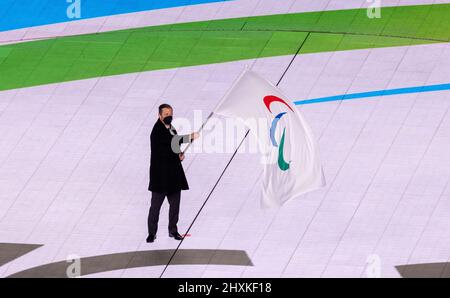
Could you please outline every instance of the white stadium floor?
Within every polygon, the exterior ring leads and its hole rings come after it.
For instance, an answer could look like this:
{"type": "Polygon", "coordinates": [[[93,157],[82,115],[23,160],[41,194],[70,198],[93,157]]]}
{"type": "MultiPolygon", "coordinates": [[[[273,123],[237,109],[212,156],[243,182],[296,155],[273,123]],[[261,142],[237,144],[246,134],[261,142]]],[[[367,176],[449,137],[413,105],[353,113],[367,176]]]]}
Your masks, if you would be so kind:
{"type": "MultiPolygon", "coordinates": [[[[442,91],[318,103],[298,106],[311,125],[319,141],[328,187],[293,200],[279,210],[262,210],[259,206],[259,178],[262,169],[256,154],[243,153],[236,156],[194,224],[180,248],[237,249],[246,251],[254,266],[195,265],[170,265],[163,277],[232,277],[365,276],[367,263],[373,254],[380,256],[382,277],[400,276],[394,266],[412,263],[447,262],[450,245],[450,203],[448,142],[450,137],[450,119],[448,93],[442,91]]],[[[148,190],[149,134],[157,113],[156,108],[162,97],[174,105],[175,116],[192,118],[194,108],[210,112],[245,64],[252,65],[253,61],[236,62],[93,79],[1,92],[2,111],[0,123],[12,127],[2,138],[0,173],[2,179],[0,235],[3,242],[46,244],[0,269],[1,276],[7,276],[28,268],[65,259],[72,253],[81,257],[139,250],[176,248],[178,243],[166,236],[167,202],[163,205],[157,242],[146,244],[146,219],[150,198],[148,190]]],[[[450,75],[450,44],[416,46],[313,54],[297,56],[279,86],[293,100],[385,88],[396,88],[420,84],[443,83],[450,75]]],[[[182,193],[179,229],[181,233],[188,228],[232,154],[188,153],[184,164],[191,190],[182,193]]],[[[252,68],[275,83],[293,56],[258,59],[252,68]]],[[[160,276],[164,265],[106,272],[91,276],[160,276]]]]}
{"type": "MultiPolygon", "coordinates": [[[[164,271],[163,277],[363,277],[370,276],[372,260],[379,261],[381,277],[401,277],[395,266],[410,264],[449,262],[450,240],[450,158],[448,146],[450,142],[450,96],[447,90],[317,103],[297,106],[311,125],[320,147],[328,187],[292,200],[278,210],[261,210],[259,204],[261,167],[257,154],[237,153],[179,249],[225,249],[245,251],[253,265],[172,265],[122,269],[87,275],[87,277],[159,277],[164,271]]],[[[246,65],[254,65],[253,69],[276,84],[293,56],[286,56],[104,77],[0,92],[0,189],[0,238],[2,242],[38,244],[42,246],[0,267],[0,276],[5,277],[36,266],[61,261],[74,254],[83,257],[159,249],[175,249],[179,243],[167,236],[167,201],[161,210],[158,237],[153,244],[146,243],[147,229],[146,223],[151,194],[148,190],[149,135],[157,115],[157,106],[165,101],[173,105],[175,116],[193,119],[193,110],[202,110],[205,118],[246,65]]],[[[450,76],[450,43],[298,55],[279,85],[292,101],[351,93],[424,85],[448,83],[450,76]]],[[[188,229],[230,158],[232,153],[190,153],[183,163],[191,190],[182,192],[179,230],[182,234],[188,229]]]]}

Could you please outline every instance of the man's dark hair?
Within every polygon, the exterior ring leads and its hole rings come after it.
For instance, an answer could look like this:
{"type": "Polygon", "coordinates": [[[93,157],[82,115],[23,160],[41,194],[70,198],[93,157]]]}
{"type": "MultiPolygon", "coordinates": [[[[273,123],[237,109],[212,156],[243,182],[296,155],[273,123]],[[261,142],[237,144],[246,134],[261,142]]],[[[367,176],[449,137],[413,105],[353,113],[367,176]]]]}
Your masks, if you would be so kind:
{"type": "Polygon", "coordinates": [[[161,104],[159,107],[159,114],[161,115],[164,108],[168,108],[172,110],[173,110],[171,106],[168,104],[161,104]]]}

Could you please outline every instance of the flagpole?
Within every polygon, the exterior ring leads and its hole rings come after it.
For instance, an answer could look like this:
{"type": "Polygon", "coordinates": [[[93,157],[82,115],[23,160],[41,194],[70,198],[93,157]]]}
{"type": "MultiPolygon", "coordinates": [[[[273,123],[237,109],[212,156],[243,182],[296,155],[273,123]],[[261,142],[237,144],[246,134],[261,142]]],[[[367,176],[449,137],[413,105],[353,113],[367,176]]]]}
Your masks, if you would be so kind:
{"type": "MultiPolygon", "coordinates": [[[[248,65],[246,65],[245,68],[233,83],[231,87],[229,88],[225,94],[221,99],[216,105],[214,109],[210,113],[197,132],[198,133],[200,133],[202,131],[206,124],[211,118],[219,106],[221,105],[225,98],[226,98],[237,83],[249,69],[248,65]]],[[[181,153],[182,154],[184,154],[190,146],[194,140],[191,140],[186,147],[181,153]]]]}
{"type": "MultiPolygon", "coordinates": [[[[203,129],[206,124],[212,116],[215,113],[212,111],[207,118],[202,124],[200,128],[197,132],[198,133],[200,133],[203,129]]],[[[191,145],[192,144],[194,140],[190,140],[190,141],[186,147],[181,153],[182,154],[184,154],[191,145]]]]}

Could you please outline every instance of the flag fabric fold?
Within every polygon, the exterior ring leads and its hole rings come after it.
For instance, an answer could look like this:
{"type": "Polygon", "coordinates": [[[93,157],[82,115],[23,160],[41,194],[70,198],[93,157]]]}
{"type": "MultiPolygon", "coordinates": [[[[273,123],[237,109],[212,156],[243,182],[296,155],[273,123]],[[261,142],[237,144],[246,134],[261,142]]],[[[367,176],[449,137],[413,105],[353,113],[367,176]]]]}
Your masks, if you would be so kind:
{"type": "Polygon", "coordinates": [[[324,187],[326,183],[321,164],[318,146],[310,128],[304,118],[291,101],[275,86],[251,70],[245,70],[226,94],[213,112],[227,117],[239,118],[250,129],[250,133],[257,139],[262,155],[262,159],[264,166],[262,182],[262,195],[261,204],[263,208],[280,206],[291,199],[311,191],[324,187]],[[262,129],[251,129],[256,123],[264,123],[262,129]]]}

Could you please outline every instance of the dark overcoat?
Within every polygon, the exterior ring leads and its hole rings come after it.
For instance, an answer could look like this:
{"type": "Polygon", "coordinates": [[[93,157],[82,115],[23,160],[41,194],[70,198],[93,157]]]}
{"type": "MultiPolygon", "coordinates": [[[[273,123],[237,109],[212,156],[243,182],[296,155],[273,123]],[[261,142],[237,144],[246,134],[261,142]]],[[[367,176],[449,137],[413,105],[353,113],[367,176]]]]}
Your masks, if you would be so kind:
{"type": "Polygon", "coordinates": [[[189,135],[179,136],[174,128],[172,127],[172,132],[158,119],[153,128],[150,136],[151,152],[149,176],[149,183],[148,190],[161,193],[172,193],[177,191],[189,189],[185,175],[179,156],[180,149],[179,145],[184,142],[189,142],[189,135]]]}

